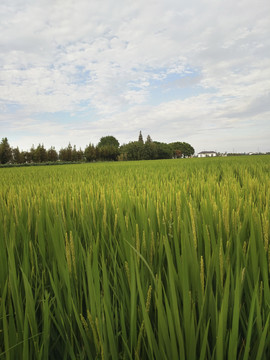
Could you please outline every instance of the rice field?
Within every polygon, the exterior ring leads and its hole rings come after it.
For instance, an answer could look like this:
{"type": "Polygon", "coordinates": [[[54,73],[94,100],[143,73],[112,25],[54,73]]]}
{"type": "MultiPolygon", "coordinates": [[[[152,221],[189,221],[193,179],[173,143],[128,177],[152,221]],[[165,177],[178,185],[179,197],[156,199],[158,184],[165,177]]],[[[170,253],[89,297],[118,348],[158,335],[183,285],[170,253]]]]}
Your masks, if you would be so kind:
{"type": "Polygon", "coordinates": [[[129,162],[0,169],[0,359],[14,360],[45,359],[230,359],[270,359],[270,293],[269,282],[270,262],[269,229],[270,210],[270,156],[250,156],[246,157],[129,162]]]}

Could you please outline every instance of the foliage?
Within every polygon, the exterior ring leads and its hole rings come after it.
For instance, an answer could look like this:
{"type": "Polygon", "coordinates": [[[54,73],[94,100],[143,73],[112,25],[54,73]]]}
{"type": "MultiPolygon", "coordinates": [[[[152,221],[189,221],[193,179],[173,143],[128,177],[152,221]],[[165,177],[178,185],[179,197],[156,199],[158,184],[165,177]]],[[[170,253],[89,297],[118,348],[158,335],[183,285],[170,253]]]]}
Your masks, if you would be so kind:
{"type": "Polygon", "coordinates": [[[16,360],[25,359],[231,359],[270,359],[270,291],[269,287],[270,251],[269,237],[270,199],[270,156],[250,157],[178,160],[148,162],[102,163],[54,167],[0,169],[0,359],[16,360]]]}
{"type": "Polygon", "coordinates": [[[165,143],[156,142],[148,135],[144,143],[141,131],[140,130],[138,141],[130,142],[119,147],[119,142],[114,136],[106,136],[101,138],[97,146],[90,143],[84,151],[80,148],[78,151],[75,144],[73,148],[70,142],[66,148],[61,148],[58,154],[54,146],[47,151],[43,144],[39,144],[36,149],[33,144],[30,151],[20,151],[18,147],[13,149],[10,148],[7,138],[3,139],[0,145],[0,163],[4,164],[8,162],[15,164],[31,163],[32,164],[52,162],[60,161],[61,162],[71,162],[73,163],[82,162],[128,160],[147,160],[177,158],[184,156],[190,157],[194,153],[194,149],[190,144],[177,142],[169,145],[165,143]]]}
{"type": "Polygon", "coordinates": [[[120,153],[119,148],[119,142],[115,137],[111,136],[106,136],[101,138],[97,146],[97,152],[96,154],[98,159],[104,161],[115,161],[117,160],[120,153]]]}
{"type": "Polygon", "coordinates": [[[170,145],[174,153],[174,155],[176,158],[181,156],[182,155],[185,157],[189,157],[193,155],[195,151],[193,147],[189,144],[185,142],[172,142],[174,143],[170,143],[170,145]]]}
{"type": "Polygon", "coordinates": [[[106,137],[102,137],[99,142],[97,146],[98,148],[106,146],[112,146],[118,148],[120,144],[119,143],[119,142],[115,137],[111,136],[104,136],[106,137]]]}
{"type": "Polygon", "coordinates": [[[97,153],[96,149],[94,145],[90,143],[85,149],[84,154],[87,162],[91,162],[96,160],[97,158],[97,153]]]}
{"type": "Polygon", "coordinates": [[[54,147],[52,147],[48,150],[47,155],[47,157],[48,161],[53,162],[57,161],[58,160],[58,156],[57,152],[54,147]]]}
{"type": "Polygon", "coordinates": [[[20,152],[19,148],[17,147],[13,149],[12,150],[12,155],[13,163],[18,164],[23,163],[24,161],[24,154],[20,152]]]}
{"type": "Polygon", "coordinates": [[[171,148],[168,144],[159,142],[153,142],[156,144],[157,154],[157,158],[160,159],[171,159],[173,155],[173,152],[171,148]]]}
{"type": "Polygon", "coordinates": [[[138,142],[143,143],[144,143],[143,138],[142,132],[140,131],[139,133],[138,142]]]}
{"type": "Polygon", "coordinates": [[[147,141],[143,144],[140,140],[135,142],[131,142],[125,145],[120,148],[121,154],[123,154],[123,158],[127,160],[145,160],[164,159],[168,159],[172,158],[173,153],[171,148],[168,144],[152,141],[147,141]]]}
{"type": "Polygon", "coordinates": [[[8,142],[8,139],[6,138],[2,138],[2,140],[0,144],[0,162],[1,164],[5,164],[12,160],[12,150],[8,142]]]}
{"type": "Polygon", "coordinates": [[[116,161],[120,153],[118,147],[117,147],[113,145],[103,145],[105,146],[97,147],[98,153],[98,159],[102,160],[103,161],[116,161]]]}

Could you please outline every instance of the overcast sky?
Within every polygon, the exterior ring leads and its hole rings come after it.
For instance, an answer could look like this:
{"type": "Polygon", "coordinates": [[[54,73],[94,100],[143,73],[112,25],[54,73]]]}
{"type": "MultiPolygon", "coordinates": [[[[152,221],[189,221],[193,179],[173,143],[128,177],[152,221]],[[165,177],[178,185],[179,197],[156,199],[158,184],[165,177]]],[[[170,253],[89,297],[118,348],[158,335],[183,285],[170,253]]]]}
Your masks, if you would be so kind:
{"type": "Polygon", "coordinates": [[[270,151],[270,0],[264,0],[62,0],[0,0],[0,138],[7,137],[11,146],[26,150],[41,143],[47,148],[54,145],[58,150],[70,143],[84,149],[88,143],[97,144],[101,136],[114,135],[121,144],[136,140],[141,129],[145,139],[149,133],[153,140],[166,142],[183,141],[190,143],[197,152],[204,150],[230,151],[270,151]]]}

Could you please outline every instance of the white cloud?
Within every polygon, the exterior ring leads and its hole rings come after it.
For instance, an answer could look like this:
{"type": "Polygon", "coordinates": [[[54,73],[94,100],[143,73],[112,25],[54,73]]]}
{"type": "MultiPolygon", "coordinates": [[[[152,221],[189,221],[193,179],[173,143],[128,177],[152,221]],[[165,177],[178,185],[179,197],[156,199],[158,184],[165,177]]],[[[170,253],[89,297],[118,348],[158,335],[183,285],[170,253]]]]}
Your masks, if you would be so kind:
{"type": "MultiPolygon", "coordinates": [[[[225,131],[237,137],[239,127],[244,130],[246,138],[239,137],[242,149],[249,150],[247,143],[251,132],[250,121],[254,123],[255,128],[270,133],[269,116],[270,69],[269,16],[270,4],[268,0],[216,1],[212,0],[174,1],[126,1],[48,0],[36,1],[2,0],[0,7],[0,109],[0,131],[25,148],[32,144],[31,139],[45,142],[55,141],[54,146],[69,141],[83,146],[90,141],[97,142],[99,137],[111,132],[123,142],[134,139],[140,129],[151,134],[152,138],[163,141],[184,140],[196,141],[192,145],[199,151],[207,144],[218,145],[226,150],[228,142],[225,131]],[[59,113],[73,114],[74,123],[59,120],[59,113]],[[44,113],[52,113],[48,120],[44,120],[44,113]],[[206,134],[210,128],[215,137],[206,134]],[[30,126],[31,134],[25,135],[30,126]],[[46,139],[41,139],[42,133],[46,139]]],[[[258,141],[265,150],[269,150],[267,141],[258,136],[258,141]]]]}

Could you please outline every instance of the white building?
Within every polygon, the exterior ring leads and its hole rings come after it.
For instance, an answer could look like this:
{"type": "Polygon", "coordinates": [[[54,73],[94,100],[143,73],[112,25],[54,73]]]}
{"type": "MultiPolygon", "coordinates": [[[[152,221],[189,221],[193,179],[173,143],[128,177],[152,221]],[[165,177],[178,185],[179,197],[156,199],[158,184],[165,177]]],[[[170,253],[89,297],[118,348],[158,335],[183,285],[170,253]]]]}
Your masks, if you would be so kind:
{"type": "Polygon", "coordinates": [[[213,157],[217,156],[217,153],[214,151],[203,151],[199,153],[198,152],[198,157],[213,157]]]}

